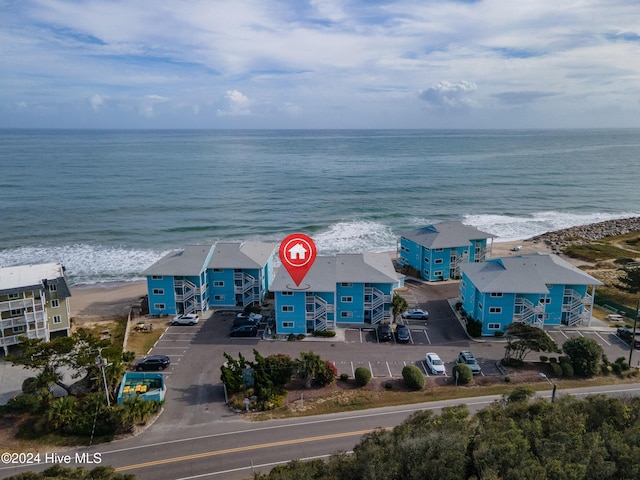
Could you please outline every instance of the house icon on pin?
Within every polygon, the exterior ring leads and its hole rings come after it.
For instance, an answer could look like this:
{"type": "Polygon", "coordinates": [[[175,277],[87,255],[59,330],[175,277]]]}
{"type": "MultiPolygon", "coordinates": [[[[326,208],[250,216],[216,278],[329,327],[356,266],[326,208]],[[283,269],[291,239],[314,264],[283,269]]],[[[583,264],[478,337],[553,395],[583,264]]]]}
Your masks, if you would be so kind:
{"type": "Polygon", "coordinates": [[[291,261],[298,260],[298,261],[306,259],[306,255],[308,251],[303,245],[302,243],[298,243],[290,248],[287,252],[288,256],[291,261]]]}

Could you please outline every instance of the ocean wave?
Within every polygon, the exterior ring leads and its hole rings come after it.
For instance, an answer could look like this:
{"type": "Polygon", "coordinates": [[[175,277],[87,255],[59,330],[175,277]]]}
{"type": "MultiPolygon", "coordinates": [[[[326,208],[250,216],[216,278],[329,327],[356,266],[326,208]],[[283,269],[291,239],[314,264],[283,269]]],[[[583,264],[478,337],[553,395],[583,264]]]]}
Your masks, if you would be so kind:
{"type": "Polygon", "coordinates": [[[463,216],[463,223],[473,226],[481,230],[499,236],[493,241],[503,242],[527,239],[549,232],[576,226],[586,225],[611,220],[638,216],[638,212],[627,212],[611,213],[597,212],[581,214],[557,211],[544,211],[527,215],[483,214],[463,216]]]}
{"type": "Polygon", "coordinates": [[[168,252],[136,249],[121,247],[110,247],[79,244],[66,246],[39,246],[14,248],[0,251],[0,266],[5,267],[9,266],[48,263],[61,263],[65,266],[69,281],[73,285],[120,281],[132,281],[141,279],[140,272],[147,268],[168,252]]]}
{"type": "Polygon", "coordinates": [[[397,242],[397,236],[389,225],[372,221],[345,221],[330,225],[327,230],[312,236],[315,243],[320,254],[351,253],[357,253],[367,251],[372,252],[395,251],[397,242]]]}

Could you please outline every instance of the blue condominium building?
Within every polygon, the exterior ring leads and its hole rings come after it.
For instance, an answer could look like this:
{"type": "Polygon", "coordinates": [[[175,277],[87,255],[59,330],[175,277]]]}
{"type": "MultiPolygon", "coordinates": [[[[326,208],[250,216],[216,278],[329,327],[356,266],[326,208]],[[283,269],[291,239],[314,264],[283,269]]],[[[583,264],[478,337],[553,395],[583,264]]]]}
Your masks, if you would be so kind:
{"type": "Polygon", "coordinates": [[[147,278],[150,313],[156,315],[172,315],[205,311],[213,307],[245,307],[252,304],[259,304],[265,300],[274,272],[273,261],[276,251],[276,243],[242,242],[220,242],[214,246],[210,245],[191,245],[170,253],[141,273],[147,278]]]}
{"type": "Polygon", "coordinates": [[[400,235],[398,258],[398,264],[410,267],[416,271],[420,277],[430,281],[435,281],[460,278],[460,266],[464,263],[482,262],[486,259],[487,247],[487,240],[496,238],[496,236],[465,225],[460,222],[444,222],[405,232],[400,235]]]}
{"type": "Polygon", "coordinates": [[[461,266],[460,301],[467,316],[482,322],[482,336],[494,335],[513,322],[521,322],[542,328],[548,325],[561,325],[590,324],[596,286],[604,284],[556,255],[538,253],[492,259],[482,263],[469,263],[461,266]]]}
{"type": "Polygon", "coordinates": [[[374,324],[391,320],[391,302],[394,289],[403,285],[403,278],[395,272],[390,255],[383,253],[362,253],[360,254],[339,254],[331,256],[318,256],[301,284],[298,287],[284,268],[278,270],[271,288],[274,293],[276,329],[277,334],[304,334],[314,331],[335,330],[339,323],[374,324]]]}

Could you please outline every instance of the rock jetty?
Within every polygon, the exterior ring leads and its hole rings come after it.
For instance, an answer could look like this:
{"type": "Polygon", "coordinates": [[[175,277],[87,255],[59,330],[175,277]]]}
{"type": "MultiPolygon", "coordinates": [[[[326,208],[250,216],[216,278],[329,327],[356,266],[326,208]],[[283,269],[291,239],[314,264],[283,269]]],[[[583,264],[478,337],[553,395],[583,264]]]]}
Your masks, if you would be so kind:
{"type": "Polygon", "coordinates": [[[548,232],[530,239],[534,243],[542,242],[549,246],[554,253],[562,253],[566,247],[570,245],[587,243],[607,237],[621,235],[634,231],[640,231],[640,217],[629,217],[631,218],[618,219],[585,225],[572,227],[556,231],[548,232]]]}

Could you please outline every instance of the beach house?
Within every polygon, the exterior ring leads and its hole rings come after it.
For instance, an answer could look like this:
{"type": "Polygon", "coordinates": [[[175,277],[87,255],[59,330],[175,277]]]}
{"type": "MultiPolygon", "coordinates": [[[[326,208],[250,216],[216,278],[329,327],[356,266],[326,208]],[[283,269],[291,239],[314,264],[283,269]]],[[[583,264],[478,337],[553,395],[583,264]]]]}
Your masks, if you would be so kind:
{"type": "Polygon", "coordinates": [[[191,313],[208,310],[209,302],[206,270],[214,250],[213,245],[188,245],[182,249],[170,252],[141,273],[147,278],[147,285],[149,304],[149,313],[153,315],[175,315],[181,313],[191,313]]]}
{"type": "Polygon", "coordinates": [[[264,302],[274,277],[274,260],[277,250],[277,243],[247,242],[219,242],[215,247],[207,269],[210,294],[210,305],[215,307],[228,306],[235,306],[244,307],[254,304],[260,304],[264,302]]]}
{"type": "Polygon", "coordinates": [[[295,283],[285,268],[279,268],[271,288],[274,293],[275,305],[275,322],[277,334],[306,334],[314,331],[335,330],[339,324],[375,324],[391,320],[391,302],[394,289],[403,285],[403,278],[395,272],[390,255],[383,253],[363,253],[359,254],[340,254],[329,256],[318,256],[299,286],[295,283]]]}
{"type": "Polygon", "coordinates": [[[488,260],[482,263],[470,263],[461,265],[460,300],[463,309],[467,316],[482,323],[482,335],[494,335],[513,322],[521,322],[540,327],[555,325],[590,325],[591,315],[596,287],[602,283],[568,262],[553,254],[540,254],[536,253],[488,260]]]}
{"type": "Polygon", "coordinates": [[[276,243],[242,242],[221,242],[215,245],[190,245],[166,255],[144,271],[142,275],[146,276],[149,301],[149,312],[154,315],[172,315],[205,311],[213,307],[244,307],[248,305],[261,303],[266,297],[270,283],[273,278],[273,261],[276,250],[276,243]]]}
{"type": "Polygon", "coordinates": [[[0,268],[0,343],[6,356],[9,351],[9,347],[20,343],[20,337],[39,338],[48,341],[58,336],[69,336],[70,324],[70,310],[69,299],[71,295],[65,274],[65,267],[59,263],[48,263],[46,264],[16,266],[0,268]]]}
{"type": "Polygon", "coordinates": [[[468,226],[460,222],[444,222],[442,223],[434,224],[401,233],[399,241],[398,264],[412,268],[418,276],[429,281],[435,281],[460,278],[460,265],[469,262],[483,262],[486,257],[488,240],[497,237],[489,233],[483,232],[474,227],[468,226]]]}

